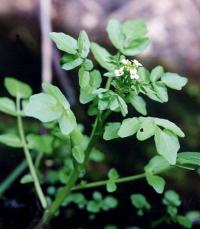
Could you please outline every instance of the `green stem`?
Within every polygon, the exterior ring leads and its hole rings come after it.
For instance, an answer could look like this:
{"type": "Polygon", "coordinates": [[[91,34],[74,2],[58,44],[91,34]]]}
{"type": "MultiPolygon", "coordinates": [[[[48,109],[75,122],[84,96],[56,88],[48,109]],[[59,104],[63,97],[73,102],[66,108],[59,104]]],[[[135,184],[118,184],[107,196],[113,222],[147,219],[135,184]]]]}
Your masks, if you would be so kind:
{"type": "Polygon", "coordinates": [[[111,85],[112,79],[112,77],[108,78],[108,79],[106,83],[105,89],[109,89],[111,85]]]}
{"type": "Polygon", "coordinates": [[[41,152],[39,152],[38,155],[35,160],[35,167],[37,171],[39,170],[41,159],[42,161],[43,153],[41,152]]]}
{"type": "Polygon", "coordinates": [[[4,193],[11,185],[23,172],[27,167],[27,163],[26,160],[24,160],[9,174],[3,182],[1,182],[0,187],[0,195],[1,197],[4,193]]]}
{"type": "MultiPolygon", "coordinates": [[[[89,159],[90,154],[95,144],[99,137],[99,133],[101,128],[103,124],[102,119],[103,113],[99,112],[95,120],[95,121],[90,137],[88,145],[85,151],[85,158],[84,163],[80,165],[78,164],[77,163],[69,178],[67,185],[62,188],[57,195],[51,206],[46,210],[41,220],[37,226],[35,227],[39,229],[43,227],[47,222],[51,220],[51,219],[55,214],[64,200],[69,194],[74,186],[79,176],[81,170],[86,167],[86,165],[89,159]]],[[[106,89],[109,89],[111,84],[112,79],[110,77],[107,81],[106,85],[106,89]]],[[[103,119],[104,122],[108,115],[108,114],[103,119]]]]}
{"type": "MultiPolygon", "coordinates": [[[[94,182],[89,183],[85,184],[78,185],[73,187],[72,190],[77,190],[93,188],[103,186],[105,186],[109,180],[109,179],[106,180],[94,182]]],[[[120,183],[124,183],[137,180],[142,179],[146,177],[146,173],[144,173],[146,172],[130,176],[123,177],[115,179],[113,179],[114,182],[119,184],[120,183]]],[[[170,169],[176,168],[174,167],[176,166],[171,166],[171,167],[166,169],[160,170],[153,174],[155,175],[160,174],[169,170],[170,169]]]]}
{"type": "Polygon", "coordinates": [[[42,224],[43,225],[49,221],[55,214],[64,200],[69,194],[72,188],[75,184],[79,176],[80,172],[80,171],[83,167],[84,169],[89,158],[90,153],[93,148],[95,144],[97,139],[98,139],[98,135],[95,134],[99,132],[100,125],[100,121],[99,123],[100,118],[97,116],[89,141],[88,145],[85,152],[85,159],[83,164],[81,165],[76,165],[69,178],[67,185],[62,188],[57,195],[55,199],[49,209],[47,209],[41,221],[37,227],[38,228],[42,228],[42,224]]]}
{"type": "MultiPolygon", "coordinates": [[[[89,184],[79,185],[78,185],[72,188],[72,190],[79,190],[84,189],[95,188],[101,186],[105,186],[109,180],[109,179],[101,181],[100,181],[88,183],[89,184]]],[[[145,173],[140,173],[142,174],[139,174],[131,176],[124,177],[113,180],[116,183],[123,183],[137,180],[145,178],[145,173]]]]}
{"type": "Polygon", "coordinates": [[[17,117],[17,121],[19,133],[23,147],[25,155],[26,160],[29,167],[30,172],[33,179],[34,185],[39,199],[43,208],[46,208],[47,206],[47,204],[46,199],[44,195],[37,176],[35,169],[28,146],[27,145],[25,137],[23,125],[21,115],[20,102],[20,98],[18,95],[16,99],[17,117]]]}

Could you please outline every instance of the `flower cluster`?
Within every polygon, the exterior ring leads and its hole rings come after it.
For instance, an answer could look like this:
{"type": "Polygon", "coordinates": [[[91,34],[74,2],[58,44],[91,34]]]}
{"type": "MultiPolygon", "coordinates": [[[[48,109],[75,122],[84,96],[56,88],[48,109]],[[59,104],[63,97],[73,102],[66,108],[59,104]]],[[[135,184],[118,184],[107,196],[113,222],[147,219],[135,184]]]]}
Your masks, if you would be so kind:
{"type": "Polygon", "coordinates": [[[139,75],[137,74],[138,68],[142,66],[141,62],[140,64],[136,59],[129,61],[131,60],[125,59],[123,59],[119,62],[123,65],[118,69],[114,70],[114,73],[116,77],[122,76],[126,73],[128,73],[131,79],[133,80],[137,80],[139,79],[139,75]]]}

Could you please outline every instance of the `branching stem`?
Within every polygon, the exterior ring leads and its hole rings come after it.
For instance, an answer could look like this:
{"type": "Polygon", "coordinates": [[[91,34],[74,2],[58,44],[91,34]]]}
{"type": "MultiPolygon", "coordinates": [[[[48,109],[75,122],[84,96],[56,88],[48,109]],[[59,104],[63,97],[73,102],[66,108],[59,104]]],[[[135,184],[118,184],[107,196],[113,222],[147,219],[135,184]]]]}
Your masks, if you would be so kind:
{"type": "Polygon", "coordinates": [[[44,195],[41,187],[40,184],[39,180],[36,173],[35,169],[28,146],[27,145],[24,132],[23,124],[21,116],[20,101],[20,96],[18,95],[16,99],[17,117],[17,119],[18,129],[20,137],[23,147],[25,156],[30,172],[33,179],[34,184],[36,191],[37,194],[43,208],[46,208],[47,206],[47,204],[46,199],[44,195]]]}

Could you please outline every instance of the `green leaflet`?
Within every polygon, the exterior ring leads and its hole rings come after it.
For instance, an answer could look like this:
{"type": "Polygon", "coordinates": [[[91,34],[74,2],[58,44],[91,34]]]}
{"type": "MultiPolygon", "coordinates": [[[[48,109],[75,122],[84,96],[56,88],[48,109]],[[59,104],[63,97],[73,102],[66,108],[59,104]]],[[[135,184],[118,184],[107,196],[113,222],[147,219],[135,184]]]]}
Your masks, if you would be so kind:
{"type": "Polygon", "coordinates": [[[113,168],[109,170],[108,174],[109,180],[107,181],[106,188],[108,192],[113,192],[117,190],[117,186],[115,182],[116,179],[119,178],[119,175],[116,169],[113,168]]]}
{"type": "Polygon", "coordinates": [[[150,78],[151,82],[155,82],[159,80],[163,76],[164,72],[164,71],[163,67],[158,65],[159,66],[157,66],[153,69],[152,70],[150,76],[150,78]]]}
{"type": "Polygon", "coordinates": [[[67,70],[71,70],[79,66],[83,63],[83,59],[76,55],[65,54],[62,58],[61,61],[61,65],[63,69],[69,71],[67,70]]]}
{"type": "Polygon", "coordinates": [[[89,72],[84,70],[84,68],[80,68],[79,71],[79,84],[81,88],[85,88],[89,86],[90,80],[90,74],[89,72]]]}
{"type": "Polygon", "coordinates": [[[115,19],[111,19],[111,21],[110,19],[107,26],[107,30],[109,37],[109,38],[114,46],[118,49],[121,50],[123,49],[125,37],[122,31],[122,29],[120,23],[116,20],[115,19]]]}
{"type": "Polygon", "coordinates": [[[141,53],[146,49],[149,44],[150,43],[149,38],[137,38],[139,39],[132,40],[128,45],[128,47],[123,49],[122,52],[125,55],[129,56],[133,56],[137,55],[141,53]]]}
{"type": "Polygon", "coordinates": [[[127,20],[123,23],[122,24],[122,28],[123,32],[129,40],[135,39],[146,36],[146,35],[148,31],[147,27],[144,21],[145,20],[139,19],[133,19],[131,20],[127,20]]]}
{"type": "Polygon", "coordinates": [[[60,90],[59,88],[49,83],[43,83],[42,86],[43,89],[45,93],[46,93],[54,97],[60,105],[64,107],[66,110],[70,108],[70,105],[66,98],[60,90]]]}
{"type": "Polygon", "coordinates": [[[122,97],[121,96],[117,96],[117,98],[120,110],[123,116],[126,116],[128,113],[128,109],[126,103],[122,97]]]}
{"type": "Polygon", "coordinates": [[[159,81],[160,82],[156,82],[152,84],[153,86],[153,88],[159,98],[162,102],[167,102],[168,100],[168,94],[166,86],[163,84],[165,83],[163,83],[159,81]]]}
{"type": "Polygon", "coordinates": [[[94,96],[93,91],[94,91],[92,87],[83,87],[85,88],[81,88],[80,93],[80,98],[79,96],[80,103],[85,104],[91,101],[95,98],[95,94],[94,96]]]}
{"type": "Polygon", "coordinates": [[[181,129],[176,125],[172,122],[168,120],[159,118],[156,118],[152,117],[152,118],[154,121],[156,125],[160,126],[169,130],[172,131],[172,132],[180,137],[184,137],[185,135],[181,129]]]}
{"type": "Polygon", "coordinates": [[[111,193],[111,192],[115,192],[117,190],[117,186],[113,180],[108,180],[106,186],[106,190],[111,193]]]}
{"type": "Polygon", "coordinates": [[[112,123],[108,123],[105,128],[104,134],[103,135],[103,139],[106,140],[111,140],[119,137],[118,135],[118,131],[120,127],[120,123],[119,122],[116,122],[112,123]]]}
{"type": "Polygon", "coordinates": [[[4,144],[11,147],[18,148],[22,148],[23,146],[19,137],[13,134],[11,134],[7,133],[9,134],[4,134],[0,135],[0,143],[4,144]]]}
{"type": "Polygon", "coordinates": [[[29,103],[26,106],[24,110],[25,115],[29,117],[33,117],[40,120],[42,122],[48,122],[52,121],[57,120],[61,117],[63,110],[61,106],[60,107],[57,101],[53,96],[43,93],[38,93],[40,94],[36,94],[30,97],[29,103]]]}
{"type": "Polygon", "coordinates": [[[82,65],[85,70],[87,71],[91,71],[92,70],[94,66],[93,67],[93,62],[91,60],[87,59],[85,59],[82,65]]]}
{"type": "Polygon", "coordinates": [[[66,135],[70,134],[76,127],[77,126],[76,119],[72,111],[71,110],[67,110],[65,111],[64,111],[62,115],[59,119],[58,121],[61,132],[66,135]]]}
{"type": "Polygon", "coordinates": [[[130,196],[131,202],[136,209],[138,209],[137,213],[140,217],[141,216],[143,215],[145,210],[149,210],[151,209],[151,205],[150,204],[147,200],[145,196],[141,194],[133,194],[130,196]]]}
{"type": "Polygon", "coordinates": [[[152,174],[147,172],[146,175],[146,179],[149,185],[153,187],[156,192],[160,194],[163,193],[166,181],[165,183],[165,181],[161,176],[155,175],[152,174]]]}
{"type": "Polygon", "coordinates": [[[184,77],[177,75],[179,74],[173,73],[168,72],[166,73],[165,73],[161,80],[162,80],[162,81],[167,87],[177,90],[181,90],[186,84],[188,80],[184,77]]]}
{"type": "Polygon", "coordinates": [[[178,215],[176,218],[179,224],[186,228],[192,228],[192,221],[187,218],[186,216],[178,215]]]}
{"type": "Polygon", "coordinates": [[[95,94],[96,89],[100,87],[102,80],[100,72],[98,70],[94,70],[90,72],[86,71],[85,72],[83,68],[81,68],[79,72],[79,83],[81,87],[80,93],[80,97],[79,99],[82,104],[85,104],[91,101],[96,97],[96,92],[95,94]]]}
{"type": "Polygon", "coordinates": [[[10,77],[6,77],[4,83],[5,86],[10,95],[11,95],[14,97],[20,96],[18,97],[22,98],[28,98],[30,97],[32,93],[32,88],[31,90],[30,86],[15,79],[10,77]]]}
{"type": "Polygon", "coordinates": [[[169,190],[165,192],[163,202],[165,205],[171,205],[177,207],[179,207],[181,204],[181,202],[178,194],[173,190],[169,190]]]}
{"type": "Polygon", "coordinates": [[[49,135],[43,135],[29,134],[27,137],[28,147],[31,149],[33,149],[37,151],[42,153],[51,154],[53,151],[53,140],[54,140],[53,136],[49,135]]]}
{"type": "Polygon", "coordinates": [[[90,42],[87,34],[84,30],[80,32],[78,39],[78,47],[79,53],[82,58],[86,58],[88,56],[90,48],[90,42]]]}
{"type": "Polygon", "coordinates": [[[85,156],[83,148],[82,149],[81,145],[77,145],[73,147],[72,150],[72,154],[76,161],[81,164],[82,163],[84,162],[85,156]]]}
{"type": "Polygon", "coordinates": [[[116,169],[114,168],[113,168],[109,170],[108,175],[109,179],[114,179],[112,180],[119,178],[119,175],[116,169]]]}
{"type": "Polygon", "coordinates": [[[70,134],[76,126],[76,121],[75,117],[73,113],[70,109],[70,106],[67,100],[58,87],[52,85],[47,83],[42,84],[43,88],[43,90],[47,93],[41,93],[31,96],[29,101],[24,110],[26,116],[33,117],[38,119],[43,122],[58,121],[61,132],[66,135],[70,134]]]}
{"type": "Polygon", "coordinates": [[[0,111],[7,114],[14,116],[17,116],[17,112],[16,110],[15,103],[10,99],[6,97],[2,97],[1,99],[0,97],[0,111]]]}
{"type": "Polygon", "coordinates": [[[178,139],[176,135],[175,135],[171,132],[167,130],[161,130],[161,129],[157,127],[155,131],[155,135],[154,137],[156,148],[158,153],[164,157],[169,163],[173,165],[176,163],[177,153],[180,147],[178,139]]]}
{"type": "Polygon", "coordinates": [[[162,156],[157,155],[153,157],[145,167],[145,170],[146,172],[155,174],[163,171],[168,169],[170,166],[169,162],[162,156]]]}
{"type": "Polygon", "coordinates": [[[138,131],[139,127],[139,122],[137,118],[127,118],[129,119],[124,119],[119,129],[118,134],[121,138],[127,137],[133,135],[138,131]]]}
{"type": "Polygon", "coordinates": [[[98,70],[94,70],[90,72],[90,86],[95,89],[99,88],[102,82],[102,79],[101,74],[98,70]]]}
{"type": "Polygon", "coordinates": [[[32,178],[31,174],[26,174],[20,179],[20,183],[23,184],[32,183],[33,182],[33,178],[32,178]]]}
{"type": "Polygon", "coordinates": [[[97,62],[104,68],[109,71],[113,71],[115,68],[115,66],[109,62],[111,61],[110,57],[111,59],[111,54],[104,48],[97,44],[93,42],[92,44],[91,42],[91,50],[97,62]]]}
{"type": "Polygon", "coordinates": [[[147,37],[147,33],[148,31],[144,21],[139,19],[140,20],[128,20],[123,23],[122,22],[121,28],[122,26],[122,31],[125,37],[124,47],[121,51],[124,54],[130,56],[136,55],[144,51],[144,50],[149,44],[149,38],[147,37]]]}
{"type": "Polygon", "coordinates": [[[191,165],[198,166],[199,168],[200,164],[200,152],[182,152],[178,154],[177,159],[177,164],[184,165],[191,165]]]}
{"type": "Polygon", "coordinates": [[[61,33],[51,32],[49,35],[50,37],[55,43],[58,49],[59,49],[67,53],[72,54],[77,54],[78,46],[77,41],[72,37],[63,33],[61,33]]]}
{"type": "Polygon", "coordinates": [[[130,94],[128,98],[128,100],[131,104],[136,110],[137,111],[140,113],[145,116],[146,114],[147,116],[146,104],[145,100],[140,96],[138,96],[130,94]]]}
{"type": "Polygon", "coordinates": [[[139,120],[140,124],[139,127],[139,131],[138,129],[137,134],[136,136],[138,140],[143,141],[151,137],[155,134],[155,130],[156,126],[155,123],[154,123],[152,118],[148,117],[146,118],[140,117],[139,120]]]}

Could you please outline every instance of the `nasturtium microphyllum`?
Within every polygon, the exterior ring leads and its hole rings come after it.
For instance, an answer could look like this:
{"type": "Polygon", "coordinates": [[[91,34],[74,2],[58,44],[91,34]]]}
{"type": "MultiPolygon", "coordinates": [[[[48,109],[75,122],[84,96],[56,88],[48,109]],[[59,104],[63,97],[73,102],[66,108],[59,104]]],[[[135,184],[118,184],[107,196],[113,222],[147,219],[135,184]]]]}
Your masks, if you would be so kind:
{"type": "MultiPolygon", "coordinates": [[[[167,72],[160,64],[150,71],[134,56],[142,53],[149,43],[148,31],[144,20],[129,20],[121,23],[114,19],[110,19],[106,29],[111,42],[116,49],[116,53],[111,53],[99,44],[90,41],[86,31],[81,31],[77,39],[63,33],[50,32],[50,37],[62,54],[61,61],[61,67],[66,70],[77,70],[77,81],[80,87],[79,99],[81,104],[88,104],[88,116],[96,116],[90,136],[86,135],[66,97],[59,88],[49,83],[42,83],[42,93],[32,94],[32,89],[28,85],[10,77],[5,78],[5,86],[12,98],[0,97],[0,111],[17,118],[18,129],[16,133],[5,133],[0,135],[0,142],[11,147],[23,148],[29,169],[29,173],[22,177],[21,183],[33,182],[37,195],[44,209],[44,214],[37,228],[41,228],[56,215],[60,207],[73,203],[93,214],[102,210],[106,211],[116,207],[118,202],[114,197],[110,196],[103,198],[101,193],[95,191],[92,199],[88,201],[82,193],[72,193],[78,190],[101,186],[106,186],[108,192],[115,192],[119,183],[145,178],[148,184],[159,194],[163,193],[167,181],[161,176],[162,172],[178,167],[192,169],[200,166],[200,152],[178,152],[180,148],[179,138],[185,137],[183,131],[175,124],[169,120],[148,115],[148,107],[145,100],[146,97],[156,102],[163,103],[168,102],[168,89],[180,90],[186,85],[187,79],[175,73],[167,72]],[[88,183],[85,177],[87,162],[91,160],[98,162],[104,159],[104,154],[96,148],[96,144],[100,138],[108,141],[126,137],[135,138],[142,142],[150,138],[154,139],[155,145],[154,155],[144,168],[143,173],[122,178],[114,168],[109,171],[107,180],[88,183]],[[32,133],[24,133],[22,118],[34,118],[42,122],[45,130],[43,135],[32,133]],[[54,160],[56,153],[56,164],[60,160],[62,165],[54,170],[47,171],[43,175],[39,167],[46,155],[54,160]],[[121,118],[113,123],[112,119],[106,120],[114,112],[119,113],[121,118]],[[98,70],[89,55],[90,51],[98,64],[102,67],[102,71],[98,70]],[[130,108],[138,112],[138,116],[130,117],[129,112],[130,108]],[[68,152],[63,156],[63,150],[59,155],[58,150],[62,149],[64,144],[68,152]],[[45,195],[42,188],[44,182],[49,186],[45,195]],[[47,195],[49,200],[47,203],[47,195]]],[[[173,221],[190,228],[187,219],[183,216],[171,213],[177,211],[177,196],[172,191],[168,191],[165,195],[163,202],[167,207],[167,211],[173,221]]],[[[142,194],[133,194],[130,201],[137,209],[140,216],[150,210],[151,206],[142,194]]]]}

